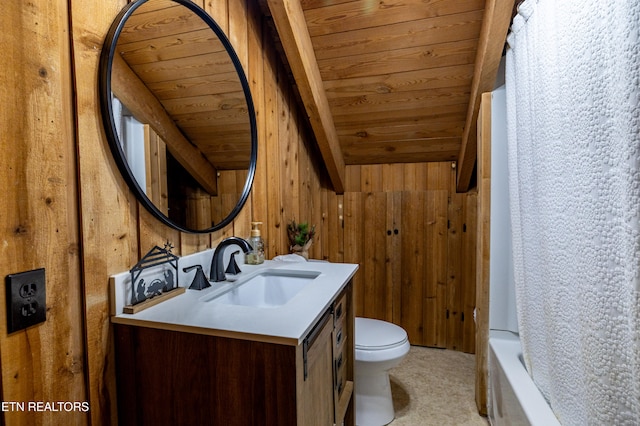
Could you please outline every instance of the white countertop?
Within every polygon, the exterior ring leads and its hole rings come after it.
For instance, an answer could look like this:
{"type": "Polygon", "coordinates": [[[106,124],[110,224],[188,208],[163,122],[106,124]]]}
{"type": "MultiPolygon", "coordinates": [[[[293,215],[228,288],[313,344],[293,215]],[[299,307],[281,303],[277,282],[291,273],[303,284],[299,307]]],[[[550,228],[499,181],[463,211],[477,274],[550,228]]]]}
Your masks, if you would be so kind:
{"type": "MultiPolygon", "coordinates": [[[[358,268],[358,264],[351,264],[320,262],[305,262],[299,263],[276,261],[266,261],[261,265],[241,265],[242,272],[236,276],[237,282],[211,282],[212,287],[202,290],[188,290],[183,294],[162,302],[135,314],[116,313],[111,320],[115,323],[170,330],[294,345],[300,344],[316,322],[328,308],[333,300],[344,288],[358,268]],[[212,298],[229,290],[265,270],[274,268],[315,271],[321,274],[283,306],[263,308],[213,303],[212,298]]],[[[188,286],[191,282],[182,282],[182,286],[188,286]]]]}

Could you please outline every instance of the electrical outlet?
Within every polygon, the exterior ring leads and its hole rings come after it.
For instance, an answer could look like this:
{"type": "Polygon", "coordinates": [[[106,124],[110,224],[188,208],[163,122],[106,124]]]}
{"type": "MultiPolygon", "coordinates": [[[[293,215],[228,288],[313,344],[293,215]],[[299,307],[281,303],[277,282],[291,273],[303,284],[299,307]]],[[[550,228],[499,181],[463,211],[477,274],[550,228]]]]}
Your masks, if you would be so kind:
{"type": "Polygon", "coordinates": [[[14,274],[6,275],[7,328],[9,334],[46,321],[46,299],[45,276],[45,269],[41,268],[35,270],[14,274]]]}

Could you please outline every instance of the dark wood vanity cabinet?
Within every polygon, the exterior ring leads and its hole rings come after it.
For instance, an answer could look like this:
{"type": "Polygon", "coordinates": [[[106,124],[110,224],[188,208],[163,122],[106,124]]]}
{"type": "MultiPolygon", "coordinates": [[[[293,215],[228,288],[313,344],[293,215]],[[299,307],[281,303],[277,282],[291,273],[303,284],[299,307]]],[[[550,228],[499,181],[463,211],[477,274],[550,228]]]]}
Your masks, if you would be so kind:
{"type": "Polygon", "coordinates": [[[120,324],[114,324],[119,425],[305,425],[355,425],[355,408],[353,390],[354,364],[354,321],[351,282],[317,322],[300,345],[288,345],[265,339],[249,340],[120,324]]]}

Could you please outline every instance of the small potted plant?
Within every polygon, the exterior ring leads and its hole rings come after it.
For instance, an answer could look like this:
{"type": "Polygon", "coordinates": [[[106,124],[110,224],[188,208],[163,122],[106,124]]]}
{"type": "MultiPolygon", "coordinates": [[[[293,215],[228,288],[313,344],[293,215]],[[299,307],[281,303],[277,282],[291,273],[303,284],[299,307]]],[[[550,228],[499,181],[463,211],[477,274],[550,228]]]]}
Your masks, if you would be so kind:
{"type": "Polygon", "coordinates": [[[309,256],[308,252],[313,240],[315,233],[315,225],[311,226],[311,228],[307,222],[297,223],[293,219],[287,226],[287,230],[290,247],[290,252],[302,256],[308,260],[309,256]]]}

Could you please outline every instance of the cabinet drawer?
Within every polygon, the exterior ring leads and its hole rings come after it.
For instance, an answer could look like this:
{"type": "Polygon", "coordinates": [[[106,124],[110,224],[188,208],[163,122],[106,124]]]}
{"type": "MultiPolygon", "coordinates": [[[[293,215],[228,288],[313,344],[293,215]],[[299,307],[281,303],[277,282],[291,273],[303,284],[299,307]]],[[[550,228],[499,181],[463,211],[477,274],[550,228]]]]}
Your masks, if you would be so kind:
{"type": "Polygon", "coordinates": [[[338,299],[334,306],[334,353],[338,353],[342,351],[344,344],[347,339],[348,330],[347,323],[348,314],[347,316],[347,301],[346,294],[338,299]]]}
{"type": "Polygon", "coordinates": [[[339,323],[344,323],[347,316],[347,307],[348,309],[347,300],[347,294],[345,293],[337,299],[334,305],[334,320],[336,328],[340,328],[338,326],[339,323]]]}
{"type": "Polygon", "coordinates": [[[337,353],[334,359],[334,375],[335,373],[334,383],[336,394],[339,399],[343,391],[346,384],[347,378],[347,355],[348,357],[347,351],[344,349],[337,353]]]}
{"type": "Polygon", "coordinates": [[[344,344],[347,339],[347,328],[342,326],[340,328],[336,328],[334,331],[334,342],[333,340],[334,346],[334,353],[337,353],[343,350],[344,344]]]}

